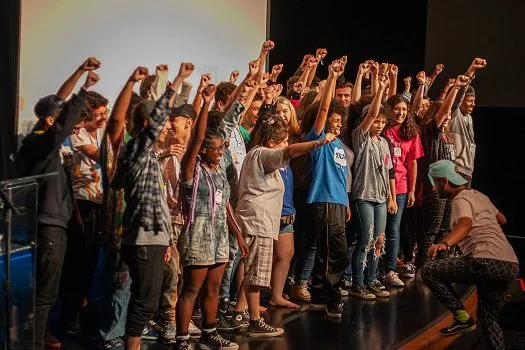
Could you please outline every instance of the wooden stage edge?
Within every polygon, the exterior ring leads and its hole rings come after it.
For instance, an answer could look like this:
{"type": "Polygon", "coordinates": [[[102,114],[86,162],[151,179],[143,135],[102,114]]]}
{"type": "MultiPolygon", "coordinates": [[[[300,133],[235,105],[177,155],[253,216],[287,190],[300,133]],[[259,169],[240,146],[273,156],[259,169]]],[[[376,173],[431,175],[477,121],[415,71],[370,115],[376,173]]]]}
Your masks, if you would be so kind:
{"type": "MultiPolygon", "coordinates": [[[[391,349],[407,350],[436,349],[445,349],[458,339],[462,335],[449,336],[445,337],[440,334],[440,329],[447,327],[452,321],[452,314],[447,311],[437,318],[430,324],[408,338],[399,343],[388,348],[391,349]]],[[[465,294],[463,300],[466,310],[474,319],[476,318],[477,298],[477,292],[475,287],[471,287],[465,294]]]]}

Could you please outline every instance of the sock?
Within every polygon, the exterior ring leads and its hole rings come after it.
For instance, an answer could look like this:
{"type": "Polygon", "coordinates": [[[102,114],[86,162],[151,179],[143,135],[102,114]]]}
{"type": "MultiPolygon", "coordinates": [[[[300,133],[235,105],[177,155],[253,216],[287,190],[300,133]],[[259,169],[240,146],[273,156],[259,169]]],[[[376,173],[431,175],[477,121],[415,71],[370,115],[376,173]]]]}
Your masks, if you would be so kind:
{"type": "Polygon", "coordinates": [[[185,332],[187,333],[177,333],[176,338],[179,341],[189,340],[190,336],[189,338],[189,333],[185,332]]]}
{"type": "Polygon", "coordinates": [[[214,323],[210,323],[212,324],[203,324],[202,327],[202,331],[208,333],[212,333],[216,331],[216,324],[214,323]]]}
{"type": "Polygon", "coordinates": [[[470,317],[469,313],[464,310],[456,310],[454,314],[454,318],[461,322],[467,322],[470,318],[470,317]]]}

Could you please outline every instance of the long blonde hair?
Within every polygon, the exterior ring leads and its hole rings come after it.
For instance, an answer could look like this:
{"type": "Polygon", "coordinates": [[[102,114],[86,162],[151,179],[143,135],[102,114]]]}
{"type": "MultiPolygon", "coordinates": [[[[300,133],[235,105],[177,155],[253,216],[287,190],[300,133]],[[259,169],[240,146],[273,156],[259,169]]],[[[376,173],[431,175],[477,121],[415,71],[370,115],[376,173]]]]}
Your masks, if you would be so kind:
{"type": "Polygon", "coordinates": [[[295,139],[296,137],[300,135],[300,128],[296,112],[294,107],[290,101],[290,100],[283,96],[278,97],[275,107],[276,105],[276,108],[278,104],[283,104],[287,106],[290,111],[290,115],[291,115],[290,121],[288,125],[289,138],[291,139],[295,139]]]}

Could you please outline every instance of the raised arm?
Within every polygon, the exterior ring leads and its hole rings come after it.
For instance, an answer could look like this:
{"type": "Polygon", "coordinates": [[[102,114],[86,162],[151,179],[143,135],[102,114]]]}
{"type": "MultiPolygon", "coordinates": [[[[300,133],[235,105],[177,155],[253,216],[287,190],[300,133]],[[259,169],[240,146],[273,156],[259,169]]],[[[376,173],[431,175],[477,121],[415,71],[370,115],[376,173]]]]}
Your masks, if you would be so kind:
{"type": "Polygon", "coordinates": [[[229,99],[224,108],[225,111],[229,110],[233,104],[237,99],[243,90],[245,85],[247,81],[254,79],[255,76],[265,76],[269,79],[269,73],[265,73],[259,74],[260,69],[260,65],[258,60],[254,60],[249,62],[249,68],[248,72],[246,76],[243,80],[236,88],[230,96],[229,99]]]}
{"type": "Polygon", "coordinates": [[[390,83],[388,97],[392,96],[397,94],[397,86],[398,72],[398,68],[395,64],[391,64],[389,68],[389,77],[390,83]]]}
{"type": "Polygon", "coordinates": [[[151,87],[151,92],[150,99],[156,100],[162,96],[166,90],[168,79],[169,70],[168,65],[164,64],[156,66],[156,74],[155,79],[151,87]]]}
{"type": "Polygon", "coordinates": [[[335,88],[337,78],[338,78],[343,74],[344,68],[343,63],[339,60],[335,60],[329,67],[329,75],[321,96],[320,105],[314,124],[315,132],[318,136],[322,133],[325,127],[329,109],[332,98],[335,88]]]}
{"type": "MultiPolygon", "coordinates": [[[[195,110],[197,115],[199,116],[202,103],[202,94],[204,90],[209,84],[211,80],[211,74],[209,73],[205,73],[201,75],[201,76],[198,88],[194,99],[192,105],[195,110]]],[[[196,124],[197,123],[192,124],[195,126],[196,124]]]]}
{"type": "Polygon", "coordinates": [[[224,140],[228,140],[234,128],[240,123],[240,119],[243,111],[246,109],[245,104],[248,93],[254,89],[257,84],[254,80],[250,80],[243,84],[243,89],[235,101],[227,111],[221,121],[218,132],[223,136],[224,140]]]}
{"type": "Polygon", "coordinates": [[[351,104],[357,104],[361,98],[362,90],[362,80],[365,74],[370,71],[370,63],[366,62],[364,62],[359,65],[354,86],[352,90],[352,95],[351,104]]]}
{"type": "Polygon", "coordinates": [[[259,69],[258,74],[262,74],[264,72],[264,68],[268,54],[271,50],[273,50],[275,46],[274,42],[270,40],[267,40],[262,44],[260,54],[258,59],[259,63],[259,69]]]}
{"type": "Polygon", "coordinates": [[[378,80],[379,68],[379,63],[374,61],[370,61],[371,67],[370,71],[371,87],[371,92],[372,96],[376,95],[379,88],[378,80]]]}
{"type": "MultiPolygon", "coordinates": [[[[213,84],[209,84],[203,91],[203,98],[204,102],[202,107],[200,113],[195,129],[188,147],[181,161],[181,181],[185,182],[192,179],[195,170],[196,160],[205,137],[208,118],[208,112],[210,105],[215,93],[215,87],[213,84]]],[[[194,184],[196,187],[198,184],[194,184]]]]}
{"type": "Polygon", "coordinates": [[[114,150],[118,148],[122,139],[123,132],[125,124],[127,112],[133,91],[134,85],[138,82],[144,80],[148,74],[148,69],[144,67],[137,67],[128,79],[116,100],[109,119],[107,123],[107,133],[114,150]]]}
{"type": "Polygon", "coordinates": [[[445,86],[440,92],[440,94],[437,100],[443,102],[445,99],[451,88],[454,86],[455,82],[455,78],[449,78],[446,85],[445,86]]]}
{"type": "Polygon", "coordinates": [[[389,82],[387,75],[383,73],[383,75],[378,76],[378,84],[379,82],[378,90],[372,102],[365,118],[364,118],[359,126],[364,134],[368,133],[370,128],[372,125],[380,110],[382,96],[384,92],[388,86],[389,82]]]}
{"type": "Polygon", "coordinates": [[[57,92],[57,96],[63,100],[65,100],[70,96],[76,85],[84,73],[87,72],[92,71],[100,67],[100,62],[94,57],[88,57],[73,73],[60,87],[57,92]]]}
{"type": "Polygon", "coordinates": [[[277,83],[278,78],[279,76],[282,72],[284,65],[282,64],[277,64],[272,67],[271,76],[270,74],[270,79],[273,83],[277,83]]]}
{"type": "Polygon", "coordinates": [[[324,48],[317,48],[315,58],[316,60],[315,64],[310,71],[306,82],[306,87],[310,87],[314,79],[316,74],[317,68],[320,62],[325,58],[327,54],[327,50],[324,48]]]}
{"type": "Polygon", "coordinates": [[[448,94],[443,103],[440,107],[435,117],[436,125],[441,125],[447,116],[451,113],[454,101],[455,101],[457,96],[460,89],[462,89],[470,83],[470,78],[463,75],[457,77],[454,85],[448,94]]]}
{"type": "Polygon", "coordinates": [[[413,110],[419,115],[421,107],[421,104],[424,97],[424,92],[426,81],[426,75],[424,71],[420,71],[416,76],[416,78],[418,82],[418,88],[412,102],[412,110],[413,110]]]}
{"type": "Polygon", "coordinates": [[[437,64],[431,76],[430,77],[430,81],[428,85],[428,89],[430,89],[438,75],[441,74],[444,68],[444,64],[437,64]]]}
{"type": "MultiPolygon", "coordinates": [[[[476,71],[485,67],[487,63],[485,59],[479,58],[475,58],[467,70],[465,74],[466,76],[470,78],[470,82],[474,79],[476,71]]],[[[453,106],[453,110],[456,110],[461,104],[465,96],[468,86],[468,85],[462,88],[458,93],[454,102],[453,106]]]]}

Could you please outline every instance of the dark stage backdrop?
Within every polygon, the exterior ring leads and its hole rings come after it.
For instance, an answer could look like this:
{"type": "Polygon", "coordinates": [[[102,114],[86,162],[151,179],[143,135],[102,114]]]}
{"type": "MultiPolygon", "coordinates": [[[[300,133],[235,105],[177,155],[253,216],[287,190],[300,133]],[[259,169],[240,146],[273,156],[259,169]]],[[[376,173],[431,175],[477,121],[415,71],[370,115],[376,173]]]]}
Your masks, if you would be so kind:
{"type": "MultiPolygon", "coordinates": [[[[349,65],[345,74],[349,80],[354,81],[358,63],[366,59],[394,62],[401,68],[398,87],[403,88],[402,78],[407,75],[413,76],[425,67],[429,73],[442,56],[446,65],[443,77],[455,75],[465,70],[474,56],[492,53],[501,48],[499,53],[488,58],[489,65],[487,69],[479,73],[476,82],[478,89],[478,106],[473,114],[478,147],[474,180],[474,186],[488,195],[509,220],[504,229],[507,234],[525,237],[525,232],[522,228],[525,198],[524,174],[518,170],[520,158],[521,138],[525,133],[525,124],[521,121],[525,115],[525,109],[517,108],[499,93],[500,89],[522,91],[524,85],[512,85],[516,78],[505,77],[503,83],[497,74],[511,68],[506,65],[517,60],[516,51],[525,49],[522,44],[524,32],[523,25],[516,17],[525,12],[513,13],[505,17],[498,17],[498,22],[507,22],[494,30],[499,34],[513,28],[522,29],[512,32],[520,38],[486,36],[489,40],[475,39],[476,46],[469,44],[459,53],[455,47],[441,47],[442,53],[431,56],[428,52],[436,52],[437,48],[428,45],[446,45],[444,33],[454,30],[454,38],[450,43],[462,43],[469,30],[456,31],[457,24],[444,19],[451,18],[477,28],[490,18],[492,13],[501,13],[522,6],[525,2],[508,0],[497,2],[482,0],[474,2],[477,6],[475,11],[467,11],[463,6],[469,6],[473,1],[458,2],[451,0],[444,1],[448,6],[444,6],[441,0],[421,1],[399,4],[388,4],[378,7],[353,1],[331,0],[319,2],[271,0],[270,37],[277,44],[270,56],[270,65],[281,63],[285,64],[282,81],[293,74],[305,53],[314,53],[317,47],[326,47],[329,51],[325,64],[318,74],[321,78],[326,78],[326,66],[334,59],[346,53],[349,57],[349,65]],[[427,31],[427,16],[433,26],[431,31],[427,31]],[[512,3],[515,7],[505,7],[507,3],[512,3]],[[476,51],[475,47],[483,47],[483,51],[476,51]]],[[[438,80],[430,96],[437,94],[442,83],[438,80]]],[[[525,94],[521,93],[521,106],[525,105],[525,94]]]]}

